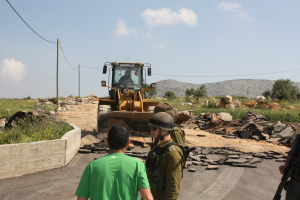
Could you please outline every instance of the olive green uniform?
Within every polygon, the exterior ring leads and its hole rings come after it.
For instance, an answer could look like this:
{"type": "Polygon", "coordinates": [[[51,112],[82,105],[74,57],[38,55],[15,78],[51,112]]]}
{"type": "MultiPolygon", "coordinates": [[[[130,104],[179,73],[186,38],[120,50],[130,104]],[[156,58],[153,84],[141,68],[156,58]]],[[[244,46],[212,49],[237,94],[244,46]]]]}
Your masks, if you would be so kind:
{"type": "Polygon", "coordinates": [[[182,149],[176,145],[172,145],[166,149],[164,147],[173,142],[173,140],[171,139],[161,145],[157,146],[157,145],[153,147],[151,151],[148,154],[146,162],[146,166],[147,174],[152,194],[155,200],[170,200],[177,199],[180,191],[180,185],[182,177],[182,170],[184,166],[184,157],[182,149]],[[163,152],[160,151],[164,149],[163,152]]]}
{"type": "Polygon", "coordinates": [[[296,164],[295,170],[293,172],[291,176],[291,178],[288,182],[286,186],[286,200],[300,200],[300,157],[300,146],[299,148],[300,142],[300,134],[298,134],[294,143],[291,149],[288,153],[290,155],[292,155],[292,161],[291,161],[292,163],[294,159],[298,159],[298,161],[296,164]]]}

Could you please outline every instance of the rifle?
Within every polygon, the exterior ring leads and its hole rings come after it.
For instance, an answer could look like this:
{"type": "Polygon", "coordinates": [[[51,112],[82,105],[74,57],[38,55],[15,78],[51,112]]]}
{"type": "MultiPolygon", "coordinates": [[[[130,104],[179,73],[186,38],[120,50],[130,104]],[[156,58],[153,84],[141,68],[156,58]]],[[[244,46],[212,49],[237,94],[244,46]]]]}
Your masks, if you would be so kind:
{"type": "Polygon", "coordinates": [[[291,162],[288,167],[285,171],[281,179],[281,181],[278,187],[274,197],[273,200],[280,200],[281,198],[281,193],[286,184],[294,169],[294,167],[295,165],[290,164],[293,162],[291,162]]]}

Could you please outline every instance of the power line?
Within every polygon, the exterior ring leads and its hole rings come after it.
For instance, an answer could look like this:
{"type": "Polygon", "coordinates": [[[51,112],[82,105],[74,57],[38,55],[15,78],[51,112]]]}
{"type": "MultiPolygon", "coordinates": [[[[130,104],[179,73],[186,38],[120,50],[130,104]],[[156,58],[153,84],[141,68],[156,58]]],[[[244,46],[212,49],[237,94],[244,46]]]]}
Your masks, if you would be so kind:
{"type": "Polygon", "coordinates": [[[86,66],[80,66],[82,67],[94,69],[101,70],[104,68],[99,68],[86,66]]]}
{"type": "Polygon", "coordinates": [[[69,66],[73,69],[77,69],[79,68],[75,68],[70,65],[67,59],[61,46],[61,43],[59,43],[60,48],[63,54],[65,59],[69,66]]]}
{"type": "Polygon", "coordinates": [[[209,78],[218,77],[222,77],[237,76],[250,76],[261,75],[270,74],[283,73],[290,72],[299,71],[300,69],[298,69],[294,70],[285,71],[273,72],[262,73],[254,74],[250,74],[234,75],[228,75],[212,76],[190,76],[186,75],[188,76],[184,75],[171,75],[157,74],[153,74],[151,75],[164,76],[170,76],[185,77],[201,77],[205,78],[203,77],[209,78]]]}
{"type": "Polygon", "coordinates": [[[46,39],[40,35],[27,24],[26,22],[18,13],[10,3],[8,0],[6,0],[7,2],[15,12],[27,26],[37,35],[44,40],[50,43],[56,43],[58,42],[53,42],[46,39]]]}

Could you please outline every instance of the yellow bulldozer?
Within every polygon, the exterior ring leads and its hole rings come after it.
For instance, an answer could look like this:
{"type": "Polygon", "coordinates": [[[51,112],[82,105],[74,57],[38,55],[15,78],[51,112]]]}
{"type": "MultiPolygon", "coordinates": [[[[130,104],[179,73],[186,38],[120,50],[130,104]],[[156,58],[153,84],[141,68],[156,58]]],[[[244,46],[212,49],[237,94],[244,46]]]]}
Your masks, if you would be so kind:
{"type": "Polygon", "coordinates": [[[149,99],[144,98],[145,96],[145,91],[149,89],[155,89],[156,85],[155,83],[151,83],[150,87],[145,88],[146,82],[146,74],[151,77],[151,64],[147,63],[141,63],[111,62],[104,62],[103,74],[106,74],[109,70],[109,76],[108,83],[111,76],[111,86],[107,85],[105,80],[101,82],[102,87],[108,87],[109,93],[109,98],[99,98],[97,116],[97,129],[98,133],[107,133],[110,127],[117,124],[125,126],[129,131],[131,133],[135,133],[138,135],[151,132],[147,124],[153,114],[150,110],[151,106],[156,106],[159,102],[149,99]]]}

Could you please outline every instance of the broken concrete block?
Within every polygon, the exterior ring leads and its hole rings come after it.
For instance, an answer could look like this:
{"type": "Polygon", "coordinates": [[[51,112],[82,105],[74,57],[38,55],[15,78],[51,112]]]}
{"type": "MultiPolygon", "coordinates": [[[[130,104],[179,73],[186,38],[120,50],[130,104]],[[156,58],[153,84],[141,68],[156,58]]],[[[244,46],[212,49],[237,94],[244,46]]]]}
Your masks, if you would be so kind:
{"type": "Polygon", "coordinates": [[[294,133],[295,132],[291,126],[288,126],[280,132],[274,132],[274,133],[271,137],[279,138],[283,138],[286,139],[292,137],[294,133]]]}

